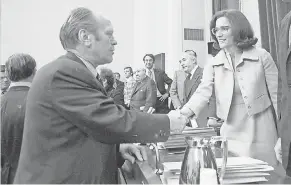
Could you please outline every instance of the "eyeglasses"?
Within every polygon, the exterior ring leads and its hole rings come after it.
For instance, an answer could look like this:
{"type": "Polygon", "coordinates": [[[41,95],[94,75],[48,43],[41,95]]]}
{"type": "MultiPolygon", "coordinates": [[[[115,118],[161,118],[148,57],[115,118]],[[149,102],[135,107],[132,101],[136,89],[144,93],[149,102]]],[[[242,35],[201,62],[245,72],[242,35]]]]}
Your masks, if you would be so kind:
{"type": "Polygon", "coordinates": [[[218,31],[219,31],[224,34],[228,32],[229,31],[231,27],[229,26],[223,26],[221,27],[216,27],[211,29],[212,34],[215,35],[216,35],[218,31]]]}

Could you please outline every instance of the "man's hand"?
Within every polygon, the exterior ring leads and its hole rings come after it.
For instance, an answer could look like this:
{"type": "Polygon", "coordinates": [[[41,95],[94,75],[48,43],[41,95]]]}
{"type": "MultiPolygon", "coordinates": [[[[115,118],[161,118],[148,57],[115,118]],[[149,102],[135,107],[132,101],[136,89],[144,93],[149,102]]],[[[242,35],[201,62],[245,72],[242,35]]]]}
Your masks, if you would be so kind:
{"type": "Polygon", "coordinates": [[[166,93],[165,94],[161,96],[159,100],[163,102],[166,100],[167,97],[168,99],[169,95],[170,94],[166,93]]]}
{"type": "MultiPolygon", "coordinates": [[[[151,107],[150,106],[147,112],[147,113],[152,114],[155,110],[155,108],[151,107]]],[[[139,108],[141,109],[139,110],[143,111],[145,107],[146,106],[143,106],[139,108]]]]}
{"type": "Polygon", "coordinates": [[[135,159],[139,159],[137,160],[142,161],[147,160],[147,156],[145,148],[141,146],[139,146],[132,144],[121,144],[120,147],[120,151],[121,155],[124,159],[129,161],[133,164],[135,161],[135,159]]]}
{"type": "Polygon", "coordinates": [[[186,125],[189,121],[189,120],[186,116],[182,115],[181,114],[179,110],[173,110],[171,111],[167,114],[170,120],[170,128],[171,132],[176,133],[182,133],[182,132],[184,129],[186,125]]]}
{"type": "Polygon", "coordinates": [[[282,153],[281,142],[281,138],[278,138],[277,142],[274,148],[277,160],[282,164],[282,153]]]}

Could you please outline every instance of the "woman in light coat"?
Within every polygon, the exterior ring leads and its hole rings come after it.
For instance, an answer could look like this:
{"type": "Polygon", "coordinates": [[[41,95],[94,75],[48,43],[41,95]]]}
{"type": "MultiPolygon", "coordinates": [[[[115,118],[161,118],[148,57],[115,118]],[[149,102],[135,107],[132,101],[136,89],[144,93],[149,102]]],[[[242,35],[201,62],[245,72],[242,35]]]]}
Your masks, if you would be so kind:
{"type": "Polygon", "coordinates": [[[189,117],[195,115],[197,116],[210,99],[214,87],[216,98],[217,114],[224,122],[221,128],[221,135],[226,137],[229,142],[229,150],[241,156],[248,156],[265,161],[275,167],[278,163],[275,153],[274,148],[278,138],[276,126],[276,121],[278,117],[277,108],[278,72],[277,68],[270,54],[265,50],[254,46],[258,40],[254,36],[253,30],[247,18],[238,10],[226,10],[218,12],[214,15],[210,23],[211,35],[221,49],[219,53],[205,66],[202,81],[200,85],[187,104],[182,108],[181,113],[189,117]]]}

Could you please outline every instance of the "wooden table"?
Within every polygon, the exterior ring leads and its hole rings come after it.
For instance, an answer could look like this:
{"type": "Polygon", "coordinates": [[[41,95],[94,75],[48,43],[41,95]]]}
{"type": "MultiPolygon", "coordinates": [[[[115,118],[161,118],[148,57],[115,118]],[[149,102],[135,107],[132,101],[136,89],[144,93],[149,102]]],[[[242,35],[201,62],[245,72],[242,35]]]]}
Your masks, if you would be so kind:
{"type": "MultiPolygon", "coordinates": [[[[121,180],[120,181],[121,183],[132,184],[162,184],[162,182],[160,178],[156,173],[155,175],[155,152],[146,147],[146,148],[148,159],[147,161],[139,162],[133,163],[135,164],[131,164],[127,161],[120,171],[120,176],[121,180]]],[[[161,160],[161,162],[178,162],[183,161],[184,154],[170,154],[165,150],[160,150],[161,160]]],[[[291,177],[285,176],[283,177],[278,175],[273,172],[271,172],[269,177],[268,182],[264,182],[264,184],[291,184],[291,177]]]]}

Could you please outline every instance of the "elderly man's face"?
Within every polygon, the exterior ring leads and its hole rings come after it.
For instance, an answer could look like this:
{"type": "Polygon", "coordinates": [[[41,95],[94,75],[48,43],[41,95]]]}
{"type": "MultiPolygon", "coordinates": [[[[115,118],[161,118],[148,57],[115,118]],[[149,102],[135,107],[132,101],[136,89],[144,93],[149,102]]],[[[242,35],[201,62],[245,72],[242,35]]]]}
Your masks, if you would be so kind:
{"type": "Polygon", "coordinates": [[[103,64],[111,63],[113,59],[114,49],[115,51],[115,45],[117,45],[117,42],[114,37],[113,34],[114,31],[110,21],[105,19],[106,18],[102,18],[98,19],[99,26],[98,24],[99,29],[96,32],[96,36],[90,35],[94,37],[93,41],[91,41],[91,43],[88,48],[91,52],[89,53],[92,53],[91,60],[92,61],[98,65],[103,64]]]}
{"type": "Polygon", "coordinates": [[[184,72],[188,73],[192,73],[191,72],[194,68],[196,64],[196,60],[193,56],[188,54],[189,53],[184,53],[181,60],[180,59],[180,63],[184,72]]]}
{"type": "Polygon", "coordinates": [[[4,72],[0,72],[1,84],[0,84],[1,86],[1,90],[5,90],[9,87],[10,83],[10,80],[8,78],[6,73],[4,72]]]}
{"type": "Polygon", "coordinates": [[[135,70],[134,75],[136,81],[142,81],[146,76],[146,70],[143,68],[135,70]]]}

